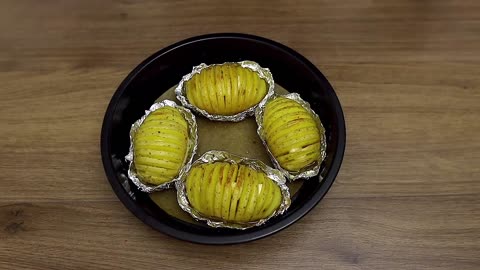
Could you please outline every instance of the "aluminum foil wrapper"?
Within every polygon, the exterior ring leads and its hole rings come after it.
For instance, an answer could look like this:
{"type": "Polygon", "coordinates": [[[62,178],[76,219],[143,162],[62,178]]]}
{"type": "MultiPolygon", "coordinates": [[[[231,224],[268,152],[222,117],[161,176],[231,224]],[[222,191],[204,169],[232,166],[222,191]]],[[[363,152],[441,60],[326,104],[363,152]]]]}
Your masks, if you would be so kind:
{"type": "Polygon", "coordinates": [[[124,157],[129,164],[128,173],[128,177],[141,191],[149,193],[173,187],[175,182],[181,178],[190,168],[192,161],[197,149],[197,145],[198,141],[197,136],[197,125],[195,117],[188,109],[178,105],[173,101],[169,100],[165,100],[153,104],[149,109],[145,111],[145,114],[131,126],[130,135],[130,144],[129,153],[124,157]],[[177,177],[168,182],[158,185],[153,185],[142,182],[136,171],[134,164],[134,146],[133,139],[135,134],[149,114],[165,106],[177,108],[188,123],[188,130],[187,153],[184,160],[184,164],[180,170],[177,177]]]}
{"type": "Polygon", "coordinates": [[[181,103],[184,106],[191,109],[196,112],[211,120],[218,121],[223,121],[238,122],[249,116],[253,115],[257,106],[260,106],[265,103],[267,99],[271,97],[274,93],[274,82],[272,74],[268,68],[262,68],[258,63],[251,61],[242,61],[240,62],[226,62],[222,64],[217,64],[207,65],[203,63],[197,66],[193,67],[192,72],[184,76],[177,86],[175,90],[176,97],[181,103]],[[214,115],[191,104],[188,99],[186,93],[186,83],[196,74],[201,73],[204,69],[218,65],[223,65],[227,64],[237,64],[244,68],[247,68],[255,72],[268,83],[268,90],[266,96],[261,100],[259,104],[253,106],[244,111],[234,115],[214,115]]]}
{"type": "Polygon", "coordinates": [[[308,102],[303,100],[298,93],[292,93],[280,96],[274,95],[268,100],[256,109],[255,114],[256,121],[258,126],[257,132],[263,143],[275,167],[279,170],[291,181],[302,178],[309,178],[318,175],[321,167],[321,165],[326,156],[326,141],[325,130],[318,115],[312,110],[308,102]],[[287,98],[293,100],[297,102],[304,108],[314,116],[314,119],[321,134],[320,143],[320,149],[321,153],[319,159],[312,164],[308,166],[297,172],[289,171],[281,167],[281,166],[273,154],[270,150],[267,144],[263,126],[263,117],[266,103],[273,100],[278,97],[282,97],[287,98]]]}
{"type": "Polygon", "coordinates": [[[242,223],[232,223],[224,221],[211,219],[202,215],[191,206],[188,200],[186,192],[186,180],[187,174],[184,174],[180,180],[176,182],[177,194],[177,199],[181,208],[188,213],[195,219],[201,221],[206,221],[209,226],[217,228],[225,228],[238,229],[242,230],[261,225],[271,218],[283,214],[289,207],[291,203],[289,189],[286,184],[286,180],[281,172],[268,166],[259,160],[251,159],[239,156],[223,151],[212,150],[207,152],[192,164],[192,166],[208,163],[221,162],[228,162],[232,164],[237,164],[246,165],[251,168],[263,172],[280,187],[283,198],[279,208],[269,217],[254,222],[242,223]]]}

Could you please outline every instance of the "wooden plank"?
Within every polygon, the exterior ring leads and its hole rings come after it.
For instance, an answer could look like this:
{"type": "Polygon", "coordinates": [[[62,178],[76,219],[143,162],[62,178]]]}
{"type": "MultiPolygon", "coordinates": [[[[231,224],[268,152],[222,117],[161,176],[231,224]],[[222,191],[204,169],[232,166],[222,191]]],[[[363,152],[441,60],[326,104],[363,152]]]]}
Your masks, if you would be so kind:
{"type": "Polygon", "coordinates": [[[0,257],[4,266],[33,269],[71,269],[88,268],[94,262],[97,269],[127,269],[133,265],[140,267],[172,267],[180,269],[188,269],[214,267],[226,268],[275,269],[280,265],[284,268],[331,269],[477,269],[480,244],[477,237],[480,233],[480,198],[476,196],[422,196],[405,198],[382,198],[326,199],[307,216],[287,229],[269,238],[242,245],[220,247],[191,244],[174,239],[150,229],[130,214],[119,202],[77,201],[1,204],[0,209],[0,225],[5,229],[0,232],[1,246],[0,257]]]}

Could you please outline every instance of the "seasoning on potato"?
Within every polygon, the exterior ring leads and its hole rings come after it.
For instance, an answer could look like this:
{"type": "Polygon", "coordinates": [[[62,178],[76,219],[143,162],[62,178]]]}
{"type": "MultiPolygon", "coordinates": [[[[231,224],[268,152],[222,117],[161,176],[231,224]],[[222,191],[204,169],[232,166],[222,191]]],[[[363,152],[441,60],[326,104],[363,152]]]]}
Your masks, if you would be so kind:
{"type": "Polygon", "coordinates": [[[139,175],[144,182],[157,185],[167,182],[174,178],[178,173],[183,164],[186,155],[188,131],[187,123],[177,109],[170,107],[164,107],[151,113],[140,127],[134,137],[134,151],[135,167],[139,175]]]}
{"type": "Polygon", "coordinates": [[[200,113],[211,120],[226,121],[239,121],[249,115],[252,115],[256,106],[268,96],[273,95],[273,78],[268,69],[261,68],[257,63],[250,61],[245,61],[236,63],[232,62],[220,64],[206,65],[204,64],[194,67],[192,73],[185,75],[176,90],[177,98],[181,101],[184,106],[191,108],[200,113]]]}
{"type": "Polygon", "coordinates": [[[167,184],[179,178],[181,172],[186,172],[191,164],[196,149],[197,137],[197,130],[195,118],[188,110],[175,104],[173,101],[165,100],[164,101],[154,104],[144,116],[132,125],[131,135],[131,144],[130,153],[125,158],[131,162],[129,172],[129,178],[142,190],[148,192],[167,188],[167,184]]]}
{"type": "Polygon", "coordinates": [[[232,164],[225,162],[219,162],[211,164],[204,164],[192,167],[188,175],[186,182],[188,198],[193,207],[202,214],[211,218],[224,220],[230,222],[239,222],[241,223],[255,221],[268,217],[273,214],[275,210],[279,208],[282,200],[282,196],[280,188],[262,172],[259,172],[244,165],[232,164]]]}
{"type": "Polygon", "coordinates": [[[266,144],[270,153],[281,168],[289,173],[289,178],[293,180],[305,170],[316,165],[318,168],[325,155],[325,132],[318,117],[313,111],[308,109],[298,101],[302,101],[298,94],[290,94],[286,96],[278,96],[267,101],[262,109],[263,113],[259,125],[261,125],[261,130],[259,134],[266,144]]]}
{"type": "Polygon", "coordinates": [[[184,210],[191,214],[194,218],[207,221],[208,225],[215,227],[224,227],[242,229],[260,225],[272,217],[283,213],[290,206],[290,196],[285,179],[281,172],[269,167],[258,160],[239,157],[223,151],[212,150],[204,154],[199,160],[195,161],[189,171],[177,184],[177,196],[179,204],[184,210]]]}

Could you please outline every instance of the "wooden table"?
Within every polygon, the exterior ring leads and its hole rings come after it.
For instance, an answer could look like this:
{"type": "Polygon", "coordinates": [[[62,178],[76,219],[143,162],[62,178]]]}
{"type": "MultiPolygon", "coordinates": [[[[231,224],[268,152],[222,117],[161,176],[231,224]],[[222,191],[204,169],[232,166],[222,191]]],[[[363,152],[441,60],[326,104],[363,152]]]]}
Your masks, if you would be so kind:
{"type": "Polygon", "coordinates": [[[135,1],[21,1],[5,0],[0,3],[0,225],[0,269],[216,269],[449,269],[480,269],[480,4],[477,0],[454,1],[373,1],[369,0],[323,1],[306,0],[302,1],[148,1],[140,4],[135,1]],[[106,179],[100,159],[99,142],[102,119],[108,103],[117,86],[133,67],[158,49],[185,38],[212,32],[242,32],[260,35],[284,43],[309,58],[329,79],[341,100],[346,117],[348,140],[343,166],[337,179],[327,196],[310,214],[292,226],[273,236],[247,244],[220,247],[196,245],[180,241],[153,230],[134,217],[117,199],[106,179]]]}

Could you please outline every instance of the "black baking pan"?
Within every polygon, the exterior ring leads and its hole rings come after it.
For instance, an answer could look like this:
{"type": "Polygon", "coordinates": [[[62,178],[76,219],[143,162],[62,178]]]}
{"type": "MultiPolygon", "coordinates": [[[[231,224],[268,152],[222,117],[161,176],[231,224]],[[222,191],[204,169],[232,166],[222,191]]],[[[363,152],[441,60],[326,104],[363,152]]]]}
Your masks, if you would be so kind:
{"type": "Polygon", "coordinates": [[[119,199],[132,213],[149,226],[168,235],[187,241],[206,244],[231,244],[252,241],[272,234],[285,228],[301,218],[317,205],[331,187],[340,168],[344,154],[346,135],[344,116],[338,99],[331,85],[318,69],[303,56],[291,49],[277,42],[256,36],[243,34],[222,33],[194,37],[179,42],[160,50],[142,62],[124,79],[111,99],[104,118],[101,135],[101,152],[103,164],[108,180],[119,199]],[[319,175],[305,180],[299,190],[292,199],[291,207],[282,215],[273,218],[261,226],[244,230],[210,228],[199,222],[186,222],[168,214],[152,201],[148,195],[137,190],[127,177],[127,165],[125,157],[129,150],[129,133],[132,123],[139,119],[161,94],[177,84],[185,74],[191,72],[192,67],[202,63],[208,64],[239,61],[252,60],[267,68],[272,72],[275,82],[287,90],[299,93],[303,99],[309,102],[312,108],[320,117],[326,130],[327,146],[327,154],[319,175]]]}

